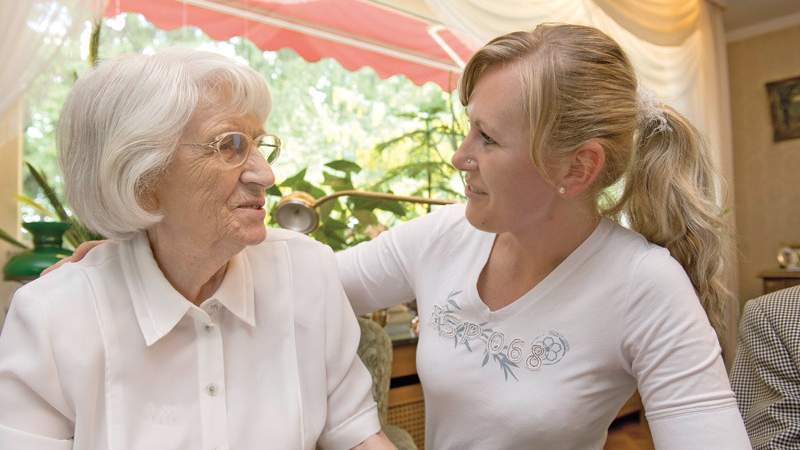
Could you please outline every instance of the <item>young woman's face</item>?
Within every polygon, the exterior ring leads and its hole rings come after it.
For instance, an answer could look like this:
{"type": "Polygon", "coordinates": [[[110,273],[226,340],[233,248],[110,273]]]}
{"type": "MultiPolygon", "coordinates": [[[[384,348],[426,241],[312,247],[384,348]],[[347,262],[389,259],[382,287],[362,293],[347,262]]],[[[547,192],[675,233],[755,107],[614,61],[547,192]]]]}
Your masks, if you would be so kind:
{"type": "Polygon", "coordinates": [[[545,179],[534,165],[531,156],[531,141],[529,120],[523,109],[523,91],[517,66],[506,66],[490,69],[480,78],[471,95],[467,109],[470,125],[470,130],[452,160],[455,167],[465,173],[467,203],[466,216],[472,225],[481,230],[497,233],[508,232],[521,232],[547,220],[552,220],[552,210],[558,196],[556,189],[545,179]]]}

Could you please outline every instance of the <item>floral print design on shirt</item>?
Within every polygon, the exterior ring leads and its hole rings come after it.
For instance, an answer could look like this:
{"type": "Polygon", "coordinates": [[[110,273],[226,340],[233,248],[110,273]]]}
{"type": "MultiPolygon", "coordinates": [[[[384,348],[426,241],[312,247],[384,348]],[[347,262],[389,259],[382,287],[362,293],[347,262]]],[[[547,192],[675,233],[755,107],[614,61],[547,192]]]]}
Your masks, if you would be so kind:
{"type": "Polygon", "coordinates": [[[481,367],[485,367],[491,360],[502,369],[506,381],[511,377],[519,381],[516,371],[524,369],[534,373],[545,366],[555,365],[565,357],[570,348],[567,339],[556,331],[552,330],[529,341],[518,338],[507,339],[502,331],[487,327],[488,322],[476,323],[462,319],[459,314],[462,309],[455,298],[463,291],[451,291],[443,305],[435,305],[430,323],[440,336],[453,339],[454,348],[464,345],[468,351],[473,352],[473,344],[483,345],[483,351],[481,367]]]}

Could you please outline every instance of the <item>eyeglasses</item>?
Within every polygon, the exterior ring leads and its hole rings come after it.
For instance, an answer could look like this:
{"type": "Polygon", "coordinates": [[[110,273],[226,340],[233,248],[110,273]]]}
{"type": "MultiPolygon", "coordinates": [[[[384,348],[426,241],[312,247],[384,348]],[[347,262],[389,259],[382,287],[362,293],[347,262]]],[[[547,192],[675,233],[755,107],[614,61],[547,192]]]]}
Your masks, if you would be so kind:
{"type": "Polygon", "coordinates": [[[233,168],[238,167],[246,162],[255,147],[259,151],[269,164],[273,164],[277,159],[280,154],[282,146],[281,139],[277,136],[270,134],[264,134],[254,139],[244,133],[232,131],[221,134],[209,143],[187,143],[182,145],[190,145],[202,147],[218,154],[224,162],[233,168]]]}

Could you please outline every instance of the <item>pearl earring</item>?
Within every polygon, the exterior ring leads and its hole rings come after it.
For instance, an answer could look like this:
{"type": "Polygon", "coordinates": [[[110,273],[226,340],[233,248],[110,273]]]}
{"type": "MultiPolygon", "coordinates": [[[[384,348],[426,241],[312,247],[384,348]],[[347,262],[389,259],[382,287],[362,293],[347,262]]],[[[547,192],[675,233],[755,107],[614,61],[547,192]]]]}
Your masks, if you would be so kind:
{"type": "Polygon", "coordinates": [[[474,159],[470,158],[466,158],[465,163],[471,165],[475,162],[474,159]]]}
{"type": "Polygon", "coordinates": [[[566,188],[564,186],[560,186],[558,189],[558,193],[562,195],[566,193],[566,188]]]}

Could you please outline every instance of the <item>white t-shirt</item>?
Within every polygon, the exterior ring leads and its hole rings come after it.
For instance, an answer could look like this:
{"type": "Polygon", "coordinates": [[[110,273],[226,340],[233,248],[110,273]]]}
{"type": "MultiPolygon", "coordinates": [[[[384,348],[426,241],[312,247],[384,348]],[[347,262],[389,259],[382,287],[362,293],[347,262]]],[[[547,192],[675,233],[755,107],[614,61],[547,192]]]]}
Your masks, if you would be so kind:
{"type": "Polygon", "coordinates": [[[493,312],[479,298],[476,286],[496,235],[475,230],[465,219],[463,205],[453,205],[402,225],[338,256],[340,275],[357,314],[417,298],[420,319],[417,365],[424,392],[426,411],[426,447],[438,450],[455,449],[602,449],[610,423],[626,400],[639,388],[657,449],[679,450],[750,449],[749,441],[728,382],[716,338],[685,272],[666,250],[604,218],[590,237],[540,283],[512,304],[493,312]]]}
{"type": "Polygon", "coordinates": [[[17,290],[0,339],[0,449],[170,450],[263,449],[351,448],[381,429],[371,391],[371,377],[356,354],[360,331],[337,276],[334,257],[331,250],[303,236],[282,230],[270,230],[265,242],[245,249],[232,259],[217,293],[197,307],[174,290],[157,266],[144,233],[127,242],[111,242],[97,247],[81,262],[68,265],[17,290]]]}

